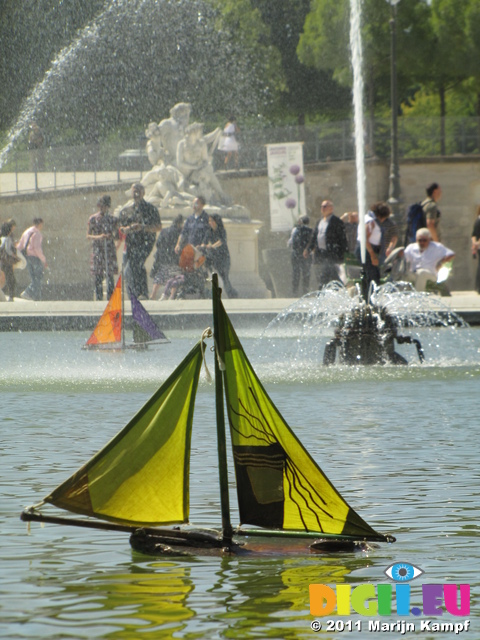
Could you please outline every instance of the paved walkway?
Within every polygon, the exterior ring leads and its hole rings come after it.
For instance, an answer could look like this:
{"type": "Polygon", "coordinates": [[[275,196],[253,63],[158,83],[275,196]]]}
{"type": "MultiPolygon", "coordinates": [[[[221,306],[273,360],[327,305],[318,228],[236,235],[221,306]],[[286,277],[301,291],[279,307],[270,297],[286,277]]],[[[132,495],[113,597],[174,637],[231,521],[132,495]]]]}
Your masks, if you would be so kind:
{"type": "MultiPolygon", "coordinates": [[[[19,298],[12,302],[0,302],[0,331],[35,330],[83,330],[93,328],[105,307],[106,302],[86,301],[45,301],[39,302],[27,301],[19,298]]],[[[146,301],[142,303],[152,316],[158,319],[163,329],[185,329],[190,328],[201,329],[210,325],[212,321],[211,300],[168,300],[166,301],[146,301]]],[[[264,327],[283,310],[294,303],[296,299],[242,299],[224,300],[224,304],[236,327],[264,327]]],[[[442,303],[457,313],[472,325],[480,325],[480,296],[474,292],[453,292],[451,297],[441,298],[442,303]]],[[[130,315],[130,305],[127,304],[126,315],[130,315]]]]}

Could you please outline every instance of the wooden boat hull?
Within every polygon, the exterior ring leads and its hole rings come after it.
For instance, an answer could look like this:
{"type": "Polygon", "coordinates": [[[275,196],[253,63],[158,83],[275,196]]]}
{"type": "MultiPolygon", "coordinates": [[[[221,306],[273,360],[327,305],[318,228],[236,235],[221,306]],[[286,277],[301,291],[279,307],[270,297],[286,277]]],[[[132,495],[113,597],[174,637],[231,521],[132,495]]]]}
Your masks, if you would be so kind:
{"type": "MultiPolygon", "coordinates": [[[[39,513],[32,509],[22,511],[21,520],[73,526],[130,533],[130,544],[133,550],[146,555],[159,557],[172,556],[180,557],[237,555],[242,556],[303,556],[317,554],[364,552],[376,547],[375,543],[333,536],[321,539],[315,533],[295,532],[248,530],[237,529],[230,544],[225,543],[219,530],[188,528],[178,526],[170,528],[137,528],[130,526],[92,520],[51,516],[39,513]]],[[[388,542],[393,542],[395,538],[388,536],[388,542]]]]}
{"type": "MultiPolygon", "coordinates": [[[[308,538],[290,537],[285,536],[277,537],[250,536],[246,537],[234,536],[231,544],[226,544],[222,541],[220,531],[217,537],[193,540],[190,536],[183,539],[171,538],[164,534],[157,534],[139,528],[130,535],[130,544],[133,550],[146,555],[159,557],[170,556],[182,557],[201,556],[224,556],[228,555],[245,556],[304,556],[314,554],[342,553],[363,552],[371,550],[375,545],[361,541],[334,539],[316,539],[311,542],[308,538]]],[[[199,531],[200,537],[204,533],[199,531]]]]}

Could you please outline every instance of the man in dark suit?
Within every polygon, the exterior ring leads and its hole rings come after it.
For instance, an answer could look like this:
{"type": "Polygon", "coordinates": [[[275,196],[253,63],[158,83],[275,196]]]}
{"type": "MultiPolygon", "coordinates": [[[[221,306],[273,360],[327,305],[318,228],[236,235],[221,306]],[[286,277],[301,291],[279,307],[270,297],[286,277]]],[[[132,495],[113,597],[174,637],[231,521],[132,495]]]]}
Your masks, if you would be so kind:
{"type": "Polygon", "coordinates": [[[329,200],[324,200],[321,205],[321,218],[317,223],[314,230],[309,244],[304,251],[304,256],[307,257],[310,252],[313,254],[313,260],[319,289],[330,282],[340,280],[340,267],[344,260],[344,255],[347,250],[347,241],[344,224],[338,217],[333,214],[333,203],[329,200]]]}
{"type": "Polygon", "coordinates": [[[125,279],[135,296],[143,300],[148,300],[148,288],[147,273],[144,265],[155,244],[157,231],[161,231],[162,227],[160,215],[156,207],[144,199],[145,189],[141,183],[132,184],[133,205],[122,210],[120,214],[120,231],[126,236],[125,243],[126,260],[125,279]]]}

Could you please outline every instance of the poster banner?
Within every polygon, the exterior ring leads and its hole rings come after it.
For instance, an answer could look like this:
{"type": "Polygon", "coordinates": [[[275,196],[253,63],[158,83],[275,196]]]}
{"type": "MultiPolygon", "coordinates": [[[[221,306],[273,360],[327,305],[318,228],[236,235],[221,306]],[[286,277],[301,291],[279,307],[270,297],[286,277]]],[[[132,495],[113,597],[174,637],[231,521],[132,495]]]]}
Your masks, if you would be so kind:
{"type": "Polygon", "coordinates": [[[266,145],[267,149],[270,213],[271,231],[289,231],[296,223],[299,217],[306,214],[305,193],[305,183],[303,163],[303,142],[275,144],[266,145]]]}

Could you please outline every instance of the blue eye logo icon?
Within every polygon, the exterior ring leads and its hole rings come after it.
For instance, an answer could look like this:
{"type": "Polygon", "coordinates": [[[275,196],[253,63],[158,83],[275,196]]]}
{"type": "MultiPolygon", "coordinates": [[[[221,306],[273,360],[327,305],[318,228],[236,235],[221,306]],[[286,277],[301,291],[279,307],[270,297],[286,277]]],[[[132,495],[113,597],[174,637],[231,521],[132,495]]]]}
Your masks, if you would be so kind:
{"type": "Polygon", "coordinates": [[[396,582],[408,582],[417,578],[425,572],[421,569],[408,563],[403,563],[399,562],[391,565],[387,568],[384,572],[390,579],[396,582]]]}

